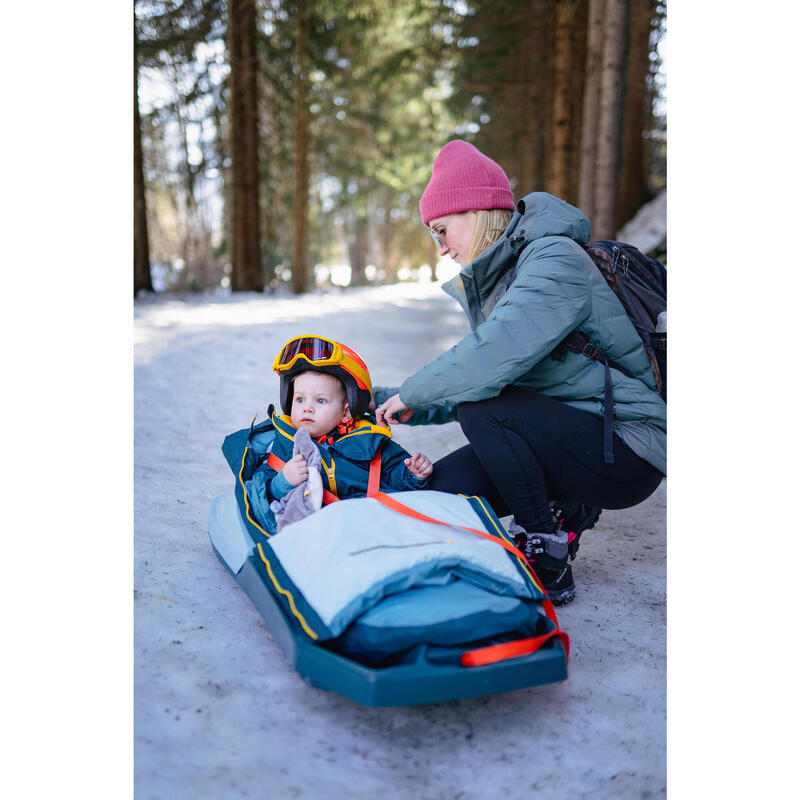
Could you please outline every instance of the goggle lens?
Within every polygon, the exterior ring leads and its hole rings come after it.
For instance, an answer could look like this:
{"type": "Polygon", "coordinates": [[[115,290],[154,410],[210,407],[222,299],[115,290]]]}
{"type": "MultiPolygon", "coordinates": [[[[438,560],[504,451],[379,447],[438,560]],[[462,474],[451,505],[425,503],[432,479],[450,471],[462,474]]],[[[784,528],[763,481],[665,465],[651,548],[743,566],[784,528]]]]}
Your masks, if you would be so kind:
{"type": "MultiPolygon", "coordinates": [[[[299,336],[285,344],[274,364],[272,369],[281,370],[290,368],[298,358],[305,358],[310,364],[325,363],[330,363],[337,357],[337,347],[336,342],[330,342],[317,336],[299,336]]],[[[338,354],[341,359],[341,353],[338,354]]]]}
{"type": "Polygon", "coordinates": [[[335,344],[317,337],[300,337],[287,343],[284,347],[277,361],[278,366],[285,366],[291,364],[293,360],[302,355],[311,363],[328,360],[333,356],[335,344]]]}

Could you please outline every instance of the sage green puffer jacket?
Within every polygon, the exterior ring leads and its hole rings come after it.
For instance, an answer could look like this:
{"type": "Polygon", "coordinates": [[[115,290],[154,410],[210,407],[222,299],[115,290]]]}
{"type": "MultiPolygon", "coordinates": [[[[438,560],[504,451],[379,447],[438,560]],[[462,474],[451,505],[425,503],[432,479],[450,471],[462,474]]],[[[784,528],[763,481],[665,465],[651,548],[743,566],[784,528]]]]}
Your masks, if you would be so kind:
{"type": "Polygon", "coordinates": [[[614,430],[633,451],[666,475],[666,406],[656,389],[653,374],[639,337],[619,301],[581,245],[589,241],[590,221],[576,208],[547,193],[537,192],[522,198],[503,236],[442,288],[460,302],[470,321],[472,333],[407,379],[399,389],[400,398],[410,409],[437,413],[413,415],[412,423],[451,420],[457,404],[494,397],[509,383],[530,388],[601,417],[603,413],[604,365],[569,351],[562,362],[550,358],[550,352],[572,330],[582,331],[606,354],[635,376],[631,378],[612,368],[614,407],[614,430]]]}

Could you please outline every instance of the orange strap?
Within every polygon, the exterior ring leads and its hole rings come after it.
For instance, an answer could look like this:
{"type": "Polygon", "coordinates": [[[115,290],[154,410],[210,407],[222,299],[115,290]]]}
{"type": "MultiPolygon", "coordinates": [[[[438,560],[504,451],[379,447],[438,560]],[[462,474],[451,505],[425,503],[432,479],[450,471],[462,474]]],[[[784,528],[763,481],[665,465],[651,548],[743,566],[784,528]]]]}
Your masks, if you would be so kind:
{"type": "Polygon", "coordinates": [[[560,639],[566,652],[567,662],[569,658],[569,636],[558,628],[544,635],[492,645],[465,652],[461,654],[461,665],[466,666],[481,666],[523,655],[535,653],[547,642],[556,637],[560,639]]]}
{"type": "MultiPolygon", "coordinates": [[[[367,496],[373,496],[379,493],[381,469],[381,454],[379,449],[375,454],[370,462],[367,492],[367,496]]],[[[280,471],[284,467],[286,462],[282,460],[271,452],[267,459],[267,464],[276,471],[280,471]]],[[[323,487],[323,504],[326,505],[341,500],[336,495],[323,487]]]]}
{"type": "MultiPolygon", "coordinates": [[[[534,653],[552,638],[559,638],[564,646],[568,661],[569,653],[569,638],[567,633],[560,630],[554,607],[537,576],[535,583],[545,594],[545,599],[542,603],[546,615],[555,625],[555,630],[543,635],[489,646],[464,652],[460,658],[463,666],[479,666],[526,654],[534,653]]],[[[435,519],[408,507],[382,492],[378,492],[373,497],[390,509],[410,517],[426,522],[463,529],[495,542],[530,566],[523,553],[513,545],[501,538],[480,530],[435,519]]],[[[531,572],[535,575],[531,566],[531,572]]]]}
{"type": "MultiPolygon", "coordinates": [[[[271,452],[267,459],[267,464],[275,470],[279,471],[284,467],[286,462],[282,460],[271,452]]],[[[323,487],[323,504],[326,505],[339,500],[339,498],[328,490],[323,487]]]]}
{"type": "Polygon", "coordinates": [[[378,449],[370,462],[368,483],[367,492],[367,497],[374,497],[379,493],[380,489],[381,463],[381,453],[378,449]]]}
{"type": "Polygon", "coordinates": [[[383,492],[379,492],[373,496],[384,505],[394,511],[419,520],[449,527],[453,527],[469,531],[492,541],[500,545],[512,554],[517,556],[527,563],[524,554],[513,545],[501,538],[488,533],[484,531],[453,523],[446,522],[429,517],[402,504],[383,492]]]}

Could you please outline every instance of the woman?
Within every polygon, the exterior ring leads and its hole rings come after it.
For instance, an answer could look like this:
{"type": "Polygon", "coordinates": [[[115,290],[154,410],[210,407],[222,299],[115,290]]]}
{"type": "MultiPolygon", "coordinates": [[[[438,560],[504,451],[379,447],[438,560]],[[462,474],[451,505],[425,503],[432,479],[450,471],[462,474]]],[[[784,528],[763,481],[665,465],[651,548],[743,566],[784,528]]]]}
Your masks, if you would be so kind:
{"type": "Polygon", "coordinates": [[[582,246],[589,240],[590,223],[578,209],[547,193],[530,193],[515,206],[508,179],[501,167],[467,142],[448,142],[435,159],[430,181],[420,201],[420,213],[442,256],[449,255],[462,266],[462,273],[442,288],[459,301],[471,322],[472,333],[405,380],[399,389],[375,388],[378,424],[446,422],[457,418],[469,444],[436,462],[430,489],[485,496],[500,516],[514,514],[510,532],[533,564],[553,603],[561,605],[574,598],[575,587],[568,559],[568,536],[553,517],[550,504],[556,497],[603,508],[626,508],[642,502],[656,489],[666,471],[666,405],[656,389],[654,377],[640,339],[620,303],[582,246]],[[552,358],[553,349],[574,329],[582,332],[629,375],[611,368],[613,387],[613,464],[604,457],[603,423],[605,376],[604,365],[572,351],[552,358]]]}

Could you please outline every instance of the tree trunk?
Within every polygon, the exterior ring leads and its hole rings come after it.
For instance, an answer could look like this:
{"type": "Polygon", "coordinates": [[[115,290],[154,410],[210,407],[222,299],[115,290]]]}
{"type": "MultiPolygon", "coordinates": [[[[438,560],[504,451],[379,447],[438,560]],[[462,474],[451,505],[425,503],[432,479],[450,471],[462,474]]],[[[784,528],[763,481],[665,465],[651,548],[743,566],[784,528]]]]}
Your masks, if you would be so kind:
{"type": "Polygon", "coordinates": [[[649,97],[648,88],[651,16],[653,12],[653,0],[631,0],[629,32],[629,43],[626,72],[626,85],[621,164],[620,189],[618,201],[617,229],[627,222],[648,198],[647,169],[643,133],[649,120],[647,106],[649,97]]]}
{"type": "Polygon", "coordinates": [[[229,52],[230,76],[230,150],[232,165],[232,227],[231,232],[232,278],[231,283],[233,291],[263,291],[263,281],[261,263],[259,197],[258,187],[259,167],[257,109],[257,77],[255,0],[229,0],[227,44],[229,52]]]}
{"type": "Polygon", "coordinates": [[[189,159],[189,149],[187,129],[185,118],[185,99],[181,91],[181,77],[178,65],[173,62],[172,74],[176,96],[175,115],[181,140],[183,157],[180,171],[184,181],[184,186],[182,210],[183,232],[180,245],[181,257],[184,264],[176,286],[179,290],[196,292],[206,288],[203,278],[204,269],[198,258],[196,243],[197,205],[194,193],[195,177],[189,159]]]}
{"type": "Polygon", "coordinates": [[[571,148],[569,193],[566,199],[573,205],[578,205],[578,190],[582,116],[587,54],[587,35],[588,0],[578,0],[575,18],[572,25],[571,46],[571,57],[570,94],[571,112],[570,134],[572,142],[571,148]]]}
{"type": "Polygon", "coordinates": [[[365,284],[365,270],[367,259],[369,221],[364,209],[358,208],[354,215],[354,233],[350,238],[348,247],[351,270],[350,286],[360,286],[365,284]]]}
{"type": "Polygon", "coordinates": [[[308,290],[307,244],[308,210],[308,166],[307,161],[309,128],[306,89],[308,66],[307,20],[305,8],[305,0],[297,0],[297,21],[296,32],[294,113],[295,133],[294,166],[294,237],[292,275],[293,291],[298,294],[308,290]]]}
{"type": "Polygon", "coordinates": [[[594,224],[595,215],[594,186],[598,133],[598,117],[600,97],[600,81],[602,66],[603,36],[606,0],[589,0],[587,48],[586,57],[586,74],[584,86],[578,188],[578,206],[594,224]]]}
{"type": "Polygon", "coordinates": [[[547,191],[563,199],[569,199],[572,150],[571,101],[572,82],[571,78],[572,52],[572,30],[575,22],[578,0],[560,0],[556,7],[554,74],[552,125],[552,143],[548,167],[547,191]]]}
{"type": "Polygon", "coordinates": [[[627,5],[627,0],[606,0],[606,14],[601,81],[599,124],[595,179],[595,212],[593,239],[613,239],[616,231],[616,210],[619,182],[620,136],[620,120],[622,108],[622,97],[627,5]]]}
{"type": "Polygon", "coordinates": [[[150,263],[145,192],[143,157],[141,134],[141,122],[138,99],[138,62],[136,52],[134,52],[134,209],[134,296],[141,290],[153,291],[150,269],[150,263]]]}
{"type": "Polygon", "coordinates": [[[518,110],[509,119],[514,121],[515,135],[520,143],[519,180],[515,193],[518,198],[541,189],[547,178],[546,171],[549,150],[551,109],[553,104],[551,83],[541,77],[548,74],[552,61],[550,57],[553,22],[552,3],[535,3],[532,12],[524,8],[522,19],[513,23],[524,25],[518,72],[522,79],[520,88],[512,90],[509,103],[518,110]]]}

